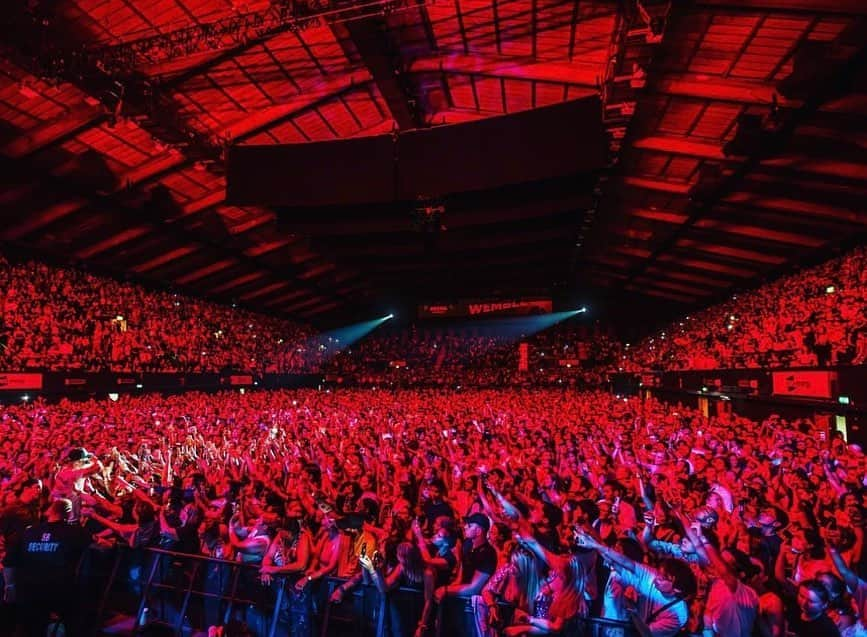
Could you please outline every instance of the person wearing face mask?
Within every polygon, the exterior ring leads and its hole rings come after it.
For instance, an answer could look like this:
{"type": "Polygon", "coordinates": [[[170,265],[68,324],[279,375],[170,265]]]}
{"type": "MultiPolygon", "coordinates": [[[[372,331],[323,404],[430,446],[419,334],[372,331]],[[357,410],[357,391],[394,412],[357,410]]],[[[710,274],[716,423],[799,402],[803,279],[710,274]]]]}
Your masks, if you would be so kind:
{"type": "Polygon", "coordinates": [[[490,528],[490,521],[484,514],[476,513],[465,518],[464,539],[461,550],[460,571],[455,581],[438,589],[435,595],[437,602],[441,602],[445,597],[454,596],[471,596],[479,593],[489,578],[495,572],[497,564],[497,553],[487,540],[487,533],[490,528]]]}
{"type": "Polygon", "coordinates": [[[429,542],[424,536],[418,520],[414,520],[411,527],[417,544],[421,549],[421,556],[425,566],[424,589],[424,607],[415,633],[417,637],[427,634],[432,622],[434,603],[434,591],[451,581],[454,570],[459,561],[458,539],[453,518],[442,516],[435,519],[433,523],[435,530],[429,542]]]}
{"type": "Polygon", "coordinates": [[[688,599],[696,593],[695,577],[685,563],[671,558],[663,560],[658,569],[648,567],[605,545],[584,531],[576,530],[576,539],[578,546],[596,550],[618,575],[624,587],[631,587],[637,594],[637,603],[629,611],[636,628],[643,637],[674,637],[686,624],[689,616],[688,599]]]}
{"type": "Polygon", "coordinates": [[[774,574],[776,563],[779,557],[783,540],[779,535],[780,530],[788,525],[788,520],[785,512],[775,507],[767,507],[761,511],[753,527],[757,529],[759,536],[754,554],[762,560],[765,572],[774,574]]]}
{"type": "Polygon", "coordinates": [[[453,518],[442,516],[435,519],[433,523],[434,533],[428,541],[421,532],[421,527],[418,521],[414,520],[411,527],[417,543],[421,547],[422,558],[428,568],[432,570],[435,576],[436,587],[443,586],[451,580],[454,569],[459,562],[458,538],[453,518]]]}

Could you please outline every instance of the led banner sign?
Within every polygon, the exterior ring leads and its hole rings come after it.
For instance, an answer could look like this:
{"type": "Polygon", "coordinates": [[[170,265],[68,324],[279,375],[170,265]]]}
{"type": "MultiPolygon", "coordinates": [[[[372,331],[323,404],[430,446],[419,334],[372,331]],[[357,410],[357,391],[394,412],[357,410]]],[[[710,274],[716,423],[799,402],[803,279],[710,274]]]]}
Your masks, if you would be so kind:
{"type": "Polygon", "coordinates": [[[486,301],[476,301],[466,300],[453,303],[427,304],[420,305],[418,309],[419,318],[457,317],[480,316],[490,317],[497,316],[522,316],[546,314],[550,314],[553,309],[552,299],[514,299],[512,300],[486,301]]]}
{"type": "Polygon", "coordinates": [[[831,399],[836,388],[837,376],[836,372],[822,371],[785,371],[781,372],[773,372],[773,395],[831,399]]]}
{"type": "Polygon", "coordinates": [[[40,390],[43,386],[43,376],[39,373],[0,373],[0,391],[31,390],[40,390]]]}

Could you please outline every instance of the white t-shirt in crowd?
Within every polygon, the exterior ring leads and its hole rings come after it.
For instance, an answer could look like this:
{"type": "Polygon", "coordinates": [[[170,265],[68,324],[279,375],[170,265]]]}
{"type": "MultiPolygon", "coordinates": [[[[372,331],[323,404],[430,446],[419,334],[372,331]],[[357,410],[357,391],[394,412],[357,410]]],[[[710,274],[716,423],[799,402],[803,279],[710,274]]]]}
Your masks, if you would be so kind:
{"type": "Polygon", "coordinates": [[[736,591],[731,591],[722,579],[716,579],[711,586],[708,595],[705,611],[705,628],[713,630],[715,635],[727,637],[751,637],[754,624],[757,618],[759,602],[758,596],[753,589],[738,581],[736,591]]]}

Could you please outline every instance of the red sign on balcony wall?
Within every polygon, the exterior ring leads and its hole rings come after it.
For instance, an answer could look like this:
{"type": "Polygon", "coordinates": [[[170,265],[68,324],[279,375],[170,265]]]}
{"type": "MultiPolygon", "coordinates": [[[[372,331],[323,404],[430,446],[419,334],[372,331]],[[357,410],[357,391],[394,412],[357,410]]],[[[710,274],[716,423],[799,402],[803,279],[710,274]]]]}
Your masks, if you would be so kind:
{"type": "Polygon", "coordinates": [[[827,371],[785,371],[783,372],[773,372],[773,394],[777,395],[786,396],[831,399],[836,388],[837,373],[827,371]]]}

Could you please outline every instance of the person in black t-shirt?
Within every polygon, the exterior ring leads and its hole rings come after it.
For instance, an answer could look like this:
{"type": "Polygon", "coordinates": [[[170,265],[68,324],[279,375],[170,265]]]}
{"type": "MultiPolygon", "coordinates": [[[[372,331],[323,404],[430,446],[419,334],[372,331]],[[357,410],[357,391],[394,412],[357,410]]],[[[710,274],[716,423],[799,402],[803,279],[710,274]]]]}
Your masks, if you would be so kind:
{"type": "Polygon", "coordinates": [[[445,494],[445,486],[442,480],[438,479],[430,479],[422,490],[423,503],[421,508],[426,521],[425,528],[426,535],[432,535],[434,531],[434,523],[437,518],[443,517],[454,518],[455,516],[453,509],[443,498],[445,494]]]}
{"type": "MultiPolygon", "coordinates": [[[[442,604],[451,598],[458,597],[467,599],[479,594],[495,571],[497,566],[497,552],[487,539],[487,534],[490,528],[490,521],[486,515],[477,512],[464,518],[464,540],[461,546],[461,560],[458,575],[449,584],[436,589],[432,601],[442,604]]],[[[442,618],[445,624],[437,627],[441,634],[468,634],[473,629],[464,622],[473,616],[461,613],[456,616],[446,612],[442,618]],[[455,621],[459,616],[463,619],[455,621]],[[452,616],[452,622],[447,618],[452,616]]],[[[423,631],[425,626],[424,622],[418,627],[423,631]]]]}
{"type": "Polygon", "coordinates": [[[39,504],[42,493],[42,484],[40,480],[34,479],[27,479],[23,484],[16,502],[0,511],[0,537],[2,537],[2,546],[4,550],[15,545],[26,528],[39,523],[41,514],[39,504]]]}
{"type": "Polygon", "coordinates": [[[436,602],[441,602],[445,597],[456,596],[468,597],[480,593],[487,581],[495,572],[497,565],[497,556],[496,551],[487,540],[487,534],[491,525],[488,517],[480,513],[476,513],[465,518],[464,539],[461,549],[461,562],[459,575],[456,581],[446,586],[439,588],[435,593],[436,602]]]}
{"type": "Polygon", "coordinates": [[[835,623],[826,613],[829,603],[829,597],[827,591],[820,581],[812,579],[803,581],[799,584],[797,601],[801,613],[790,623],[789,630],[800,637],[840,637],[840,633],[835,623]]]}
{"type": "Polygon", "coordinates": [[[45,628],[52,614],[57,614],[66,625],[68,634],[76,634],[78,608],[75,581],[78,566],[85,550],[91,542],[91,536],[79,526],[67,523],[73,511],[72,503],[66,499],[60,499],[51,503],[46,513],[46,522],[29,527],[21,535],[17,543],[9,549],[3,563],[6,586],[5,591],[5,602],[18,604],[27,634],[45,635],[45,628]]]}

